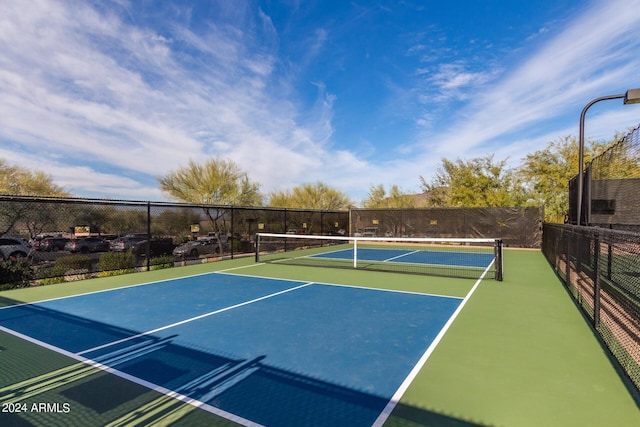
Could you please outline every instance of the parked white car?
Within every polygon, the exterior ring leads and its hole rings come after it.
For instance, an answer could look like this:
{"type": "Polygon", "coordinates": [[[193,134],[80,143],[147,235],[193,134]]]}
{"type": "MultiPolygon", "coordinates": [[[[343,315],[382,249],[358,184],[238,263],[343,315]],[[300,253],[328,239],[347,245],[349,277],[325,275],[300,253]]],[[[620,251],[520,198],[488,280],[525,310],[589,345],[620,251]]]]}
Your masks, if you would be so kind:
{"type": "Polygon", "coordinates": [[[27,257],[31,255],[31,250],[28,243],[25,239],[18,237],[4,236],[0,238],[0,259],[5,260],[11,259],[15,259],[27,257]]]}
{"type": "Polygon", "coordinates": [[[177,247],[173,251],[173,255],[184,258],[196,258],[202,255],[214,254],[219,251],[219,247],[217,239],[214,237],[208,237],[186,243],[177,247]]]}

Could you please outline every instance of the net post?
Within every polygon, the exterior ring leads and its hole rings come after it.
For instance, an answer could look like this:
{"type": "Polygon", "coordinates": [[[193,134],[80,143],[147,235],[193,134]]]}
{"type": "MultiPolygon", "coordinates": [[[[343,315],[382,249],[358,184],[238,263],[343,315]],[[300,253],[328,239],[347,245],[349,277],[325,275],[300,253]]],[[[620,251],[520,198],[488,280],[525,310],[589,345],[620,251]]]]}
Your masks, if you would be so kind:
{"type": "Polygon", "coordinates": [[[495,280],[499,281],[503,281],[503,239],[496,239],[495,248],[495,261],[496,265],[495,270],[495,280]]]}
{"type": "Polygon", "coordinates": [[[151,203],[147,201],[147,233],[145,246],[146,258],[146,271],[150,271],[151,255],[150,251],[151,229],[151,203]]]}

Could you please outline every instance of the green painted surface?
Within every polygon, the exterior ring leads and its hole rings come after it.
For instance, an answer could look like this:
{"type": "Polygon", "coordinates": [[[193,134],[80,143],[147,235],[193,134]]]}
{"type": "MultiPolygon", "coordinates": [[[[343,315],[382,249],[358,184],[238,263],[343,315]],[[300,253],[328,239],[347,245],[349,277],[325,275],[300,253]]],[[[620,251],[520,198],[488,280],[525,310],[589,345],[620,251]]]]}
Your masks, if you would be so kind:
{"type": "Polygon", "coordinates": [[[447,416],[447,422],[432,425],[466,425],[521,426],[640,426],[640,410],[634,397],[626,387],[611,361],[561,283],[549,267],[541,253],[526,251],[505,251],[505,282],[486,281],[482,283],[404,396],[401,405],[387,425],[412,425],[406,418],[419,420],[424,425],[438,416],[447,416]]]}
{"type": "MultiPolygon", "coordinates": [[[[506,250],[505,255],[505,281],[486,280],[482,282],[400,401],[386,425],[407,426],[639,426],[640,414],[638,394],[630,390],[576,306],[539,251],[506,250]]],[[[328,269],[254,264],[251,258],[24,289],[0,292],[0,306],[40,300],[221,270],[242,274],[459,296],[465,296],[474,284],[472,280],[328,269]]],[[[130,392],[132,398],[109,412],[99,413],[90,407],[74,405],[75,416],[66,418],[67,425],[100,425],[134,413],[153,412],[149,422],[155,419],[160,423],[175,422],[179,425],[215,425],[228,423],[207,413],[174,402],[164,403],[161,396],[120,379],[105,381],[103,372],[93,371],[71,383],[59,385],[34,398],[57,402],[68,401],[64,393],[70,388],[92,382],[111,385],[111,393],[130,392]]],[[[0,332],[0,388],[7,392],[13,385],[76,364],[73,360],[0,332]]],[[[43,425],[62,419],[60,413],[27,418],[33,425],[43,425]]],[[[0,424],[24,421],[25,417],[3,417],[0,413],[0,424]]]]}

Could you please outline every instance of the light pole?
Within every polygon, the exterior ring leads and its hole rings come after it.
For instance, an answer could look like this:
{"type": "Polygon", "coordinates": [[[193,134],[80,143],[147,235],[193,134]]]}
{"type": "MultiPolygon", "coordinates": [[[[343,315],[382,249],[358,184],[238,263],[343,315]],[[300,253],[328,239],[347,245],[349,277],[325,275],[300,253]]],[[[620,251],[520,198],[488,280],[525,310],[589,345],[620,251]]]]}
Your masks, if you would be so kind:
{"type": "Polygon", "coordinates": [[[640,89],[632,89],[623,94],[613,95],[596,98],[587,104],[583,109],[580,117],[579,138],[579,150],[578,159],[579,163],[578,174],[577,221],[577,225],[581,225],[582,203],[583,196],[584,154],[584,124],[586,112],[591,106],[600,101],[616,99],[624,99],[624,104],[633,104],[640,103],[640,89]]]}

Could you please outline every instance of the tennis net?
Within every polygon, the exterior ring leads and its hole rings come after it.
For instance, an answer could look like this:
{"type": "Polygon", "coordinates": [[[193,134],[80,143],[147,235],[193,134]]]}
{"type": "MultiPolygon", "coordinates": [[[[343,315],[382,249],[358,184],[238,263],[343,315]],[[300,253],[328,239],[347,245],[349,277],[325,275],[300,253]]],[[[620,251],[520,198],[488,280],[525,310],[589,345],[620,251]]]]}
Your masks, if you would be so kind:
{"type": "Polygon", "coordinates": [[[347,268],[468,278],[478,278],[487,270],[486,276],[499,280],[503,280],[502,239],[454,238],[392,238],[329,236],[258,233],[256,237],[256,262],[285,264],[292,265],[347,268]]]}

